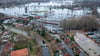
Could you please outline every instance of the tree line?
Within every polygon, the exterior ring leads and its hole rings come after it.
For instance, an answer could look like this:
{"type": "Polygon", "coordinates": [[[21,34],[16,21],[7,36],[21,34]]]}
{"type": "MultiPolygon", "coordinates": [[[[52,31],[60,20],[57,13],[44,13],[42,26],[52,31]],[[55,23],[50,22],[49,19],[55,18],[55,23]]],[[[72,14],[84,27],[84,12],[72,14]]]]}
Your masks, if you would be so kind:
{"type": "Polygon", "coordinates": [[[96,30],[99,26],[99,22],[96,17],[97,16],[81,16],[83,17],[69,19],[65,20],[62,20],[60,24],[61,27],[65,30],[82,30],[91,31],[96,30]]]}

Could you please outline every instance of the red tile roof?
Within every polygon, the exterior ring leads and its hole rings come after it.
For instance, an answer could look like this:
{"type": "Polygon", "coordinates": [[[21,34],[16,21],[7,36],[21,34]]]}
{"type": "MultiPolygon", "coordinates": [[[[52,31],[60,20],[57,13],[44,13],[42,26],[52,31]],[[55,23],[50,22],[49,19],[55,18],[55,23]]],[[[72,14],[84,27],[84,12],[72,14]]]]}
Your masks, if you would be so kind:
{"type": "Polygon", "coordinates": [[[64,47],[59,47],[58,50],[60,50],[64,49],[64,47]]]}
{"type": "Polygon", "coordinates": [[[72,48],[78,46],[74,44],[73,46],[72,44],[72,48]]]}
{"type": "Polygon", "coordinates": [[[11,52],[11,56],[28,56],[28,50],[29,49],[26,48],[22,49],[14,51],[11,52]]]}
{"type": "Polygon", "coordinates": [[[71,56],[69,54],[65,53],[64,56],[71,56]]]}
{"type": "Polygon", "coordinates": [[[68,42],[71,40],[67,39],[64,41],[68,42]]]}

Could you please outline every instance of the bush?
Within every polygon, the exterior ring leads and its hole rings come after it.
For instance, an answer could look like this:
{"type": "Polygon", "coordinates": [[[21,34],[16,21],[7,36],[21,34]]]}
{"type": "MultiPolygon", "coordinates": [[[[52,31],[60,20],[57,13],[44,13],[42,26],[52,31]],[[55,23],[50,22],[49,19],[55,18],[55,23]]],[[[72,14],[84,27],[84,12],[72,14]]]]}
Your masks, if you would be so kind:
{"type": "Polygon", "coordinates": [[[56,40],[58,43],[62,41],[58,39],[57,39],[56,40]]]}
{"type": "Polygon", "coordinates": [[[74,36],[73,35],[70,37],[71,41],[74,41],[74,36]]]}

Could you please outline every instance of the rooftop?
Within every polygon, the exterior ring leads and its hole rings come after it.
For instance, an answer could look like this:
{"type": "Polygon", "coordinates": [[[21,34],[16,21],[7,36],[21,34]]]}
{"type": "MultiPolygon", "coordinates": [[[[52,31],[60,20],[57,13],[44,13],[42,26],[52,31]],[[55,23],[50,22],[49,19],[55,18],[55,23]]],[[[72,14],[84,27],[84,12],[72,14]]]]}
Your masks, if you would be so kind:
{"type": "Polygon", "coordinates": [[[3,50],[5,52],[6,52],[11,50],[9,49],[13,47],[13,44],[9,41],[6,43],[5,44],[3,50]]]}
{"type": "Polygon", "coordinates": [[[11,56],[28,56],[28,50],[29,49],[26,48],[22,49],[14,51],[11,52],[11,56]]]}

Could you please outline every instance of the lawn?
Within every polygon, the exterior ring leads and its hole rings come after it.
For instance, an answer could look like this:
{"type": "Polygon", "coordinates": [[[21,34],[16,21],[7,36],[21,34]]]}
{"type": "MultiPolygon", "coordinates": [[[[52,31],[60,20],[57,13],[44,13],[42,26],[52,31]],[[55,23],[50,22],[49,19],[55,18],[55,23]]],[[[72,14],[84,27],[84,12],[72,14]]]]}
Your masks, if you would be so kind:
{"type": "Polygon", "coordinates": [[[27,40],[29,41],[23,41],[15,42],[14,49],[15,50],[23,49],[24,48],[28,48],[30,56],[35,56],[36,55],[37,56],[41,54],[41,49],[36,42],[32,40],[27,40]]]}
{"type": "Polygon", "coordinates": [[[40,45],[39,47],[37,43],[34,42],[36,41],[29,41],[30,54],[32,56],[36,56],[41,55],[41,50],[40,45]],[[30,46],[30,44],[31,44],[31,45],[30,46]]]}
{"type": "Polygon", "coordinates": [[[20,42],[15,42],[14,45],[14,50],[19,50],[20,49],[27,48],[27,41],[18,41],[20,42]]]}

